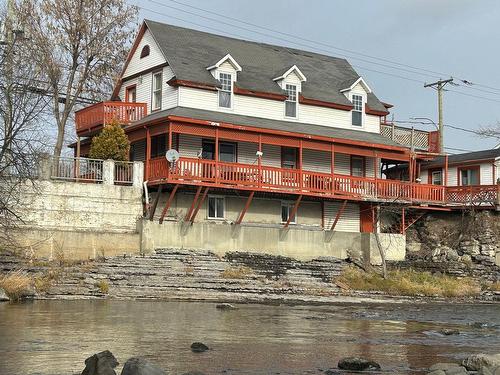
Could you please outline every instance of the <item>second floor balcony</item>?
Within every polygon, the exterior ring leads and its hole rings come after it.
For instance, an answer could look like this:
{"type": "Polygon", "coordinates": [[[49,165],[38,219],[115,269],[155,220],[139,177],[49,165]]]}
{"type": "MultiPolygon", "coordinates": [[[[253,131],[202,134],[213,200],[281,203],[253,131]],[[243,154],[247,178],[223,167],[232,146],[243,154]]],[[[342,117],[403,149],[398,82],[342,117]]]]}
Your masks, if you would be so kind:
{"type": "Polygon", "coordinates": [[[439,131],[431,131],[431,132],[409,128],[398,126],[388,123],[382,123],[380,126],[380,131],[381,135],[409,148],[411,148],[417,151],[421,151],[435,153],[439,153],[439,131]]]}
{"type": "Polygon", "coordinates": [[[75,112],[76,131],[78,136],[89,136],[96,133],[98,131],[104,126],[115,120],[121,124],[126,125],[139,120],[147,115],[147,103],[137,103],[113,101],[108,101],[106,102],[100,102],[75,112]]]}

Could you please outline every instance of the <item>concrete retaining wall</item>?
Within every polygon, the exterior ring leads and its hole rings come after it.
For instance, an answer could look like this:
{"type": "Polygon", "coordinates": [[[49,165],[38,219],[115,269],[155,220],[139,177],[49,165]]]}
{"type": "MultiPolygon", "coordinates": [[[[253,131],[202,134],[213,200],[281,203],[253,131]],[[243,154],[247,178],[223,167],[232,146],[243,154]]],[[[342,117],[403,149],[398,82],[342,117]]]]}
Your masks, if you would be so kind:
{"type": "MultiPolygon", "coordinates": [[[[162,225],[154,221],[143,220],[142,231],[141,247],[144,252],[149,252],[162,247],[199,249],[209,250],[221,255],[234,251],[244,251],[286,256],[305,261],[324,256],[332,256],[344,259],[350,254],[354,256],[370,255],[373,264],[380,263],[380,257],[374,234],[369,233],[327,232],[318,229],[294,227],[284,230],[277,226],[251,225],[232,225],[228,223],[202,222],[196,222],[192,225],[175,221],[165,221],[162,225]]],[[[387,259],[394,260],[403,260],[405,256],[405,235],[379,234],[382,246],[387,254],[387,259]]]]}

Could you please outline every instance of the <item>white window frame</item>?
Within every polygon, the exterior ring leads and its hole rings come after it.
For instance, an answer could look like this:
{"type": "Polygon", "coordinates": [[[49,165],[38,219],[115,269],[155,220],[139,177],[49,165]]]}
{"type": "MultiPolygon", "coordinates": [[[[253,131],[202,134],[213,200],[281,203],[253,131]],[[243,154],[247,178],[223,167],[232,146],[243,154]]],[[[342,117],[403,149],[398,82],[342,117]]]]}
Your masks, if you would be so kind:
{"type": "MultiPolygon", "coordinates": [[[[280,212],[280,219],[282,224],[286,223],[288,219],[290,215],[291,211],[293,211],[294,205],[295,207],[295,202],[287,201],[281,201],[280,212]],[[283,211],[283,207],[287,207],[288,212],[287,219],[287,220],[283,221],[282,213],[283,211]]],[[[293,219],[293,220],[290,221],[290,224],[297,224],[298,209],[293,219]]]]}
{"type": "Polygon", "coordinates": [[[289,100],[288,98],[288,94],[287,92],[287,97],[284,102],[284,117],[288,119],[298,119],[299,108],[298,101],[299,89],[298,85],[284,82],[284,89],[286,93],[288,89],[288,86],[295,87],[295,100],[289,100]],[[286,104],[287,102],[291,102],[295,103],[295,115],[294,117],[290,116],[287,116],[286,109],[286,104]]]}
{"type": "Polygon", "coordinates": [[[225,216],[226,210],[226,201],[225,196],[215,195],[209,195],[207,201],[207,219],[210,220],[225,220],[226,214],[225,216]],[[218,214],[217,209],[217,203],[215,206],[215,217],[210,216],[210,208],[209,210],[210,204],[210,199],[221,199],[223,203],[222,204],[223,210],[222,217],[218,217],[217,214],[218,214]]]}
{"type": "Polygon", "coordinates": [[[434,185],[440,186],[444,185],[443,177],[443,173],[442,170],[433,170],[435,171],[431,171],[431,184],[434,185]],[[439,173],[441,184],[436,184],[434,179],[434,175],[439,173]]]}
{"type": "Polygon", "coordinates": [[[161,71],[157,71],[152,74],[152,90],[151,105],[151,109],[152,111],[161,110],[162,106],[163,96],[163,91],[162,93],[163,87],[163,72],[161,71]],[[157,92],[159,92],[159,104],[160,105],[156,106],[154,105],[158,103],[155,103],[155,97],[157,92]],[[159,75],[159,79],[160,85],[159,89],[155,88],[156,79],[159,75]]]}
{"type": "Polygon", "coordinates": [[[218,88],[217,103],[218,108],[224,110],[232,110],[234,105],[234,85],[233,74],[232,72],[224,71],[217,71],[217,78],[221,83],[221,76],[222,74],[229,75],[230,77],[230,81],[231,87],[229,91],[227,90],[223,90],[222,88],[218,88]],[[230,94],[230,105],[229,107],[225,107],[220,105],[220,93],[222,92],[229,92],[230,94]]]}
{"type": "Polygon", "coordinates": [[[351,112],[351,127],[356,128],[356,129],[363,128],[365,123],[364,113],[365,103],[365,99],[364,95],[357,93],[352,93],[350,98],[352,103],[353,103],[353,108],[351,112]],[[352,119],[352,112],[360,112],[361,114],[361,124],[359,125],[354,125],[352,119]],[[360,97],[361,99],[361,110],[355,110],[354,96],[355,97],[360,97]]]}

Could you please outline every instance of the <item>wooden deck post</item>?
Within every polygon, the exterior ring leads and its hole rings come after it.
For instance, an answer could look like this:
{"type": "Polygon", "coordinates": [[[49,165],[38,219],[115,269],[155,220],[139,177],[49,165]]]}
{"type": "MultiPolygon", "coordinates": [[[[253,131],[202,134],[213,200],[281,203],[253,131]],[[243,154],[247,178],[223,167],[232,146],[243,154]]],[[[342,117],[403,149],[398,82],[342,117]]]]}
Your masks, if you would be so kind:
{"type": "Polygon", "coordinates": [[[190,220],[191,215],[196,204],[198,200],[199,196],[201,192],[202,186],[199,186],[197,189],[195,196],[189,210],[187,212],[184,218],[184,221],[186,221],[190,220]]]}
{"type": "Polygon", "coordinates": [[[197,206],[192,215],[189,221],[190,221],[191,225],[194,223],[195,218],[203,203],[206,198],[207,194],[209,190],[209,187],[206,187],[202,196],[199,201],[197,206]]]}
{"type": "Polygon", "coordinates": [[[254,195],[254,191],[252,191],[248,197],[244,207],[235,223],[235,224],[240,225],[249,207],[254,195]]]}
{"type": "Polygon", "coordinates": [[[215,184],[219,183],[218,182],[219,176],[219,130],[217,127],[215,130],[215,154],[214,158],[215,162],[215,184]]]}
{"type": "Polygon", "coordinates": [[[262,171],[262,154],[263,156],[262,149],[262,136],[260,133],[258,136],[258,152],[261,154],[259,154],[257,162],[258,162],[258,187],[261,188],[263,180],[262,171]]]}
{"type": "Polygon", "coordinates": [[[294,219],[298,209],[298,208],[302,198],[302,194],[301,196],[300,194],[295,203],[291,213],[289,213],[289,215],[288,219],[283,228],[285,228],[284,229],[288,227],[293,217],[294,219]]]}
{"type": "MultiPolygon", "coordinates": [[[[168,150],[172,149],[173,138],[172,129],[172,125],[173,124],[169,123],[168,128],[168,150]]],[[[167,161],[168,166],[167,171],[167,179],[170,178],[171,169],[172,169],[169,162],[167,161]]]]}
{"type": "Polygon", "coordinates": [[[405,226],[406,225],[405,220],[405,209],[403,206],[402,211],[402,218],[400,232],[404,235],[406,231],[405,226]]]}
{"type": "Polygon", "coordinates": [[[299,187],[301,190],[302,191],[304,185],[303,180],[303,143],[302,138],[299,142],[299,159],[298,157],[299,166],[298,164],[299,170],[299,187]]]}
{"type": "Polygon", "coordinates": [[[333,231],[337,224],[340,218],[344,211],[347,204],[347,200],[344,200],[342,204],[342,205],[337,213],[337,214],[332,225],[330,229],[330,231],[333,231]]]}
{"type": "Polygon", "coordinates": [[[150,169],[151,149],[151,139],[150,130],[148,126],[146,129],[146,157],[145,180],[148,180],[150,176],[150,169]]]}
{"type": "Polygon", "coordinates": [[[149,220],[152,221],[154,217],[154,214],[156,210],[162,190],[163,186],[164,185],[160,184],[157,191],[157,194],[154,201],[152,206],[149,209],[149,220]]]}
{"type": "Polygon", "coordinates": [[[335,156],[334,143],[331,143],[331,186],[331,193],[332,195],[335,194],[335,177],[334,179],[335,171],[335,156]]]}
{"type": "Polygon", "coordinates": [[[165,217],[171,204],[172,203],[178,189],[179,185],[180,184],[176,184],[174,187],[174,188],[170,194],[165,206],[161,214],[159,221],[160,224],[162,224],[165,217]]]}

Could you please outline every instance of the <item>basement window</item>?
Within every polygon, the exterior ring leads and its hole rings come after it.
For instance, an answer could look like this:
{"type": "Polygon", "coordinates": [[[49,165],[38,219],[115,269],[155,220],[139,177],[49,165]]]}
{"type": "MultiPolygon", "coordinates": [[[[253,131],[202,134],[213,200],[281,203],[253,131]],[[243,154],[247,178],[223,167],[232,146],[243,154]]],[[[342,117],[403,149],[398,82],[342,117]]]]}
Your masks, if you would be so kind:
{"type": "MultiPolygon", "coordinates": [[[[290,202],[282,202],[281,205],[281,222],[285,224],[288,220],[292,212],[294,207],[294,203],[290,202]]],[[[290,220],[290,224],[296,224],[296,215],[290,220]]]]}
{"type": "Polygon", "coordinates": [[[225,215],[225,201],[224,197],[213,196],[209,196],[208,199],[208,218],[211,219],[224,219],[225,215]]]}

